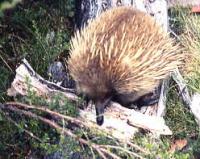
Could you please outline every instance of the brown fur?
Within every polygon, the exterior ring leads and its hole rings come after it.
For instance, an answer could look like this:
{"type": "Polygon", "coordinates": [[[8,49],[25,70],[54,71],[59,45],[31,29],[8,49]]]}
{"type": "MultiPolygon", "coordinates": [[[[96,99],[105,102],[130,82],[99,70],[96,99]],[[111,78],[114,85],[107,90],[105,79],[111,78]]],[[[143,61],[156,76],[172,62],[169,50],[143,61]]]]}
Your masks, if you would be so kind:
{"type": "Polygon", "coordinates": [[[83,28],[80,32],[78,30],[71,41],[71,56],[69,60],[69,69],[72,76],[76,82],[79,91],[94,99],[100,98],[104,98],[114,91],[118,94],[132,94],[134,100],[155,88],[161,79],[163,79],[174,69],[180,64],[181,55],[177,46],[174,46],[173,41],[149,15],[129,7],[120,7],[103,12],[98,18],[89,22],[88,26],[83,28]]]}
{"type": "Polygon", "coordinates": [[[68,61],[70,73],[75,81],[78,92],[84,94],[95,102],[95,105],[97,117],[97,122],[100,126],[102,124],[104,119],[102,115],[105,107],[111,99],[116,99],[122,104],[126,104],[137,101],[146,94],[152,91],[159,83],[163,79],[174,69],[181,63],[182,56],[179,47],[175,45],[173,41],[149,15],[129,7],[119,7],[107,11],[103,13],[97,18],[89,22],[88,26],[83,28],[81,31],[77,31],[71,41],[71,56],[68,61]]]}

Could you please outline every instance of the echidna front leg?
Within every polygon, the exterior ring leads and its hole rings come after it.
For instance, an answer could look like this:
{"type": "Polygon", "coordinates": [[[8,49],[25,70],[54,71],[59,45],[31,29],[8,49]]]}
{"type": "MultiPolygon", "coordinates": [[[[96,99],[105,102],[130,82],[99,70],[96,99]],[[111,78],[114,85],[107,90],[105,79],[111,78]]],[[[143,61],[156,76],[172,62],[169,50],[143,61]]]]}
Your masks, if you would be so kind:
{"type": "Polygon", "coordinates": [[[155,104],[158,103],[160,95],[161,88],[160,86],[158,87],[154,90],[151,92],[144,95],[134,102],[133,103],[133,104],[138,106],[140,108],[143,106],[150,106],[155,104]]]}
{"type": "Polygon", "coordinates": [[[150,91],[151,90],[143,90],[138,92],[134,92],[127,94],[116,94],[118,95],[114,97],[113,100],[121,104],[126,107],[130,108],[134,108],[132,106],[132,104],[135,105],[140,108],[140,107],[144,106],[148,106],[156,104],[159,100],[160,90],[160,86],[157,86],[159,87],[154,90],[150,91]]]}
{"type": "Polygon", "coordinates": [[[157,103],[158,103],[159,99],[159,95],[158,94],[154,94],[153,92],[150,93],[145,95],[140,98],[134,102],[133,103],[135,106],[136,104],[138,108],[139,106],[139,108],[143,106],[148,106],[153,105],[157,103]]]}

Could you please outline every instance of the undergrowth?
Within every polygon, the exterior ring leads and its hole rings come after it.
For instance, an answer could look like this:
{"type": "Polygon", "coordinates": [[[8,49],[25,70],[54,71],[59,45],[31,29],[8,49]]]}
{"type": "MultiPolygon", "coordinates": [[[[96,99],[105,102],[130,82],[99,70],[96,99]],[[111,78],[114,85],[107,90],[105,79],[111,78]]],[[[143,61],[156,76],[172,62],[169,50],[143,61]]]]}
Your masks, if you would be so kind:
{"type": "MultiPolygon", "coordinates": [[[[59,0],[57,1],[51,0],[47,2],[45,0],[39,1],[40,0],[32,1],[25,0],[21,3],[18,3],[13,9],[5,10],[0,18],[0,97],[0,103],[4,103],[13,99],[6,96],[6,91],[10,86],[15,74],[15,69],[23,58],[26,58],[37,72],[43,77],[47,77],[47,69],[51,62],[57,59],[59,59],[61,54],[65,57],[67,57],[68,51],[68,43],[73,31],[74,1],[72,0],[59,0]]],[[[29,119],[17,114],[13,114],[9,117],[18,123],[18,126],[14,125],[12,121],[8,119],[7,115],[1,112],[0,115],[0,133],[1,131],[0,140],[0,158],[23,158],[31,152],[37,153],[38,157],[47,153],[49,154],[57,150],[60,136],[56,131],[38,121],[29,118],[29,119]],[[38,137],[43,142],[39,142],[36,138],[32,138],[23,130],[27,129],[38,137]]],[[[46,105],[52,109],[59,111],[65,114],[72,114],[77,111],[70,109],[65,108],[75,108],[67,101],[61,105],[58,103],[60,96],[55,96],[49,104],[45,100],[35,96],[34,92],[30,91],[29,96],[20,100],[27,103],[46,105]]],[[[6,3],[0,3],[1,6],[6,3]]]]}
{"type": "MultiPolygon", "coordinates": [[[[59,58],[62,53],[66,58],[67,56],[69,47],[68,43],[73,30],[74,1],[70,0],[47,1],[38,1],[30,2],[26,0],[19,4],[13,9],[5,11],[3,17],[0,17],[0,70],[5,70],[0,73],[4,76],[3,78],[9,79],[14,76],[16,67],[20,62],[24,58],[26,58],[37,72],[44,77],[47,77],[47,69],[51,62],[59,58]]],[[[0,95],[1,93],[0,101],[3,102],[5,97],[4,94],[6,89],[0,89],[0,95]]],[[[7,87],[11,81],[7,80],[3,80],[1,87],[7,87]]]]}

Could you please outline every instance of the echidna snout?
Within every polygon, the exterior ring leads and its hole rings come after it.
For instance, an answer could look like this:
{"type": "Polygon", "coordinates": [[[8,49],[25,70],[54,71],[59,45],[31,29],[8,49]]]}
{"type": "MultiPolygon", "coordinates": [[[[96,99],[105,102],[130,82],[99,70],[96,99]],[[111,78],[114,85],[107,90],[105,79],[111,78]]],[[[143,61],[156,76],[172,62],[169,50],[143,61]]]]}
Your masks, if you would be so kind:
{"type": "Polygon", "coordinates": [[[104,110],[111,100],[111,98],[106,98],[106,99],[95,102],[96,116],[96,121],[98,125],[102,125],[104,122],[104,110]]]}
{"type": "Polygon", "coordinates": [[[104,112],[105,106],[102,102],[98,102],[95,104],[96,114],[96,121],[98,125],[102,125],[104,121],[104,112]]]}
{"type": "MultiPolygon", "coordinates": [[[[100,82],[96,82],[98,81],[94,80],[93,79],[94,83],[88,82],[78,82],[76,83],[76,87],[78,94],[84,96],[84,99],[88,101],[88,99],[92,100],[94,102],[96,113],[96,121],[98,125],[102,125],[104,121],[104,110],[111,100],[111,99],[114,95],[113,91],[112,93],[112,88],[107,82],[107,80],[104,81],[103,79],[105,78],[101,77],[100,80],[100,82]]],[[[94,78],[93,76],[92,79],[94,78]]]]}

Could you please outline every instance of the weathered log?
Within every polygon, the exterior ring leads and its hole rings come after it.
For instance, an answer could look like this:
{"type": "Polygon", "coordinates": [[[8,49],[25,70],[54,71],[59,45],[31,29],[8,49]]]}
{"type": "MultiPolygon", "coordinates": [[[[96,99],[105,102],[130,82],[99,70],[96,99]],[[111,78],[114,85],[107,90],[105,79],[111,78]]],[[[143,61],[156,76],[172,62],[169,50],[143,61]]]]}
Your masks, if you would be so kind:
{"type": "Polygon", "coordinates": [[[192,97],[191,104],[189,105],[192,112],[193,113],[198,124],[200,127],[200,94],[199,93],[195,93],[192,97]]]}
{"type": "Polygon", "coordinates": [[[149,14],[155,17],[155,19],[166,31],[168,27],[167,8],[167,2],[164,0],[118,0],[78,0],[77,4],[76,2],[76,7],[77,9],[76,14],[77,20],[76,20],[78,28],[82,27],[82,26],[86,25],[88,20],[96,18],[100,14],[104,11],[111,8],[119,6],[131,6],[149,14]]]}
{"type": "MultiPolygon", "coordinates": [[[[105,117],[105,121],[103,125],[99,128],[119,139],[128,139],[133,137],[134,133],[138,131],[137,127],[159,134],[168,135],[173,134],[170,130],[165,124],[164,119],[161,117],[151,116],[143,114],[134,110],[131,110],[120,105],[112,102],[110,106],[106,109],[104,117],[105,117]]],[[[8,89],[8,96],[14,96],[18,94],[27,95],[29,91],[35,91],[36,95],[41,96],[49,100],[58,93],[60,93],[70,100],[78,102],[79,98],[74,94],[66,90],[60,86],[56,87],[54,83],[49,82],[45,80],[34,71],[25,59],[24,59],[22,64],[16,69],[16,75],[14,81],[13,81],[10,89],[8,89]]],[[[92,125],[96,124],[96,114],[94,108],[91,104],[90,106],[83,110],[79,109],[80,119],[93,127],[92,125]]]]}

